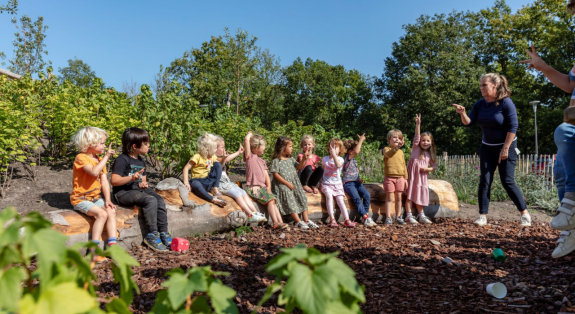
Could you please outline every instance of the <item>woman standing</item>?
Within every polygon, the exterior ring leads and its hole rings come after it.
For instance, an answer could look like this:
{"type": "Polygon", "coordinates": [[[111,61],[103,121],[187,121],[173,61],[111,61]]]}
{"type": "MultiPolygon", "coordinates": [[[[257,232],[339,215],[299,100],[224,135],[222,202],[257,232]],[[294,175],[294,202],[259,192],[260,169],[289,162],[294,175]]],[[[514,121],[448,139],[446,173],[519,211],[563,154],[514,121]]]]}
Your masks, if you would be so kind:
{"type": "Polygon", "coordinates": [[[480,181],[478,189],[479,217],[473,224],[484,227],[487,223],[487,218],[491,188],[495,171],[498,167],[502,185],[521,214],[521,226],[531,226],[531,218],[526,205],[523,194],[515,182],[514,175],[518,153],[516,139],[516,133],[518,126],[517,114],[515,106],[509,97],[511,93],[506,78],[496,73],[489,73],[482,76],[480,88],[483,98],[475,103],[468,116],[464,107],[457,104],[453,104],[456,108],[456,112],[460,115],[462,123],[466,126],[479,125],[482,130],[482,144],[480,148],[480,181]]]}

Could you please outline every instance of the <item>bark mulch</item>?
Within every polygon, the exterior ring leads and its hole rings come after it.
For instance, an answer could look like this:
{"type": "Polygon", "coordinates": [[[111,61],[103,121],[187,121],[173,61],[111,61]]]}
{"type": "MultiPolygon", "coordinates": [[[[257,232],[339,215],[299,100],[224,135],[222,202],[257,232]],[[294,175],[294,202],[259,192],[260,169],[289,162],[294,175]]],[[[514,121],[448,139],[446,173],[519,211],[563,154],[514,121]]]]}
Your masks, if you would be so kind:
{"type": "MultiPolygon", "coordinates": [[[[279,248],[304,243],[326,253],[340,250],[339,257],[356,272],[358,281],[365,286],[367,301],[362,307],[363,313],[540,313],[575,312],[570,300],[575,303],[575,292],[573,256],[556,259],[551,258],[558,232],[550,228],[549,224],[539,222],[528,228],[520,228],[517,222],[497,221],[485,227],[477,227],[467,220],[455,219],[437,219],[433,225],[379,227],[368,229],[361,226],[354,229],[330,229],[324,226],[317,231],[303,231],[293,230],[281,233],[271,231],[268,227],[256,227],[253,232],[238,238],[234,232],[190,238],[190,250],[182,253],[157,253],[143,247],[134,247],[130,252],[142,265],[134,268],[134,277],[142,292],[136,297],[131,309],[136,313],[145,313],[150,310],[167,271],[176,267],[188,268],[195,266],[211,265],[214,270],[230,272],[231,276],[222,278],[223,282],[238,291],[236,301],[242,313],[248,313],[258,302],[274,279],[264,271],[265,265],[279,252],[279,248]],[[488,283],[501,282],[508,287],[508,296],[498,301],[484,292],[488,283]],[[508,258],[502,263],[494,261],[490,254],[494,248],[502,248],[508,258]],[[451,264],[441,261],[446,257],[452,258],[451,264]]],[[[96,267],[100,298],[118,295],[118,285],[114,284],[109,263],[96,267]]],[[[259,312],[264,313],[276,313],[282,311],[273,297],[259,312]]]]}

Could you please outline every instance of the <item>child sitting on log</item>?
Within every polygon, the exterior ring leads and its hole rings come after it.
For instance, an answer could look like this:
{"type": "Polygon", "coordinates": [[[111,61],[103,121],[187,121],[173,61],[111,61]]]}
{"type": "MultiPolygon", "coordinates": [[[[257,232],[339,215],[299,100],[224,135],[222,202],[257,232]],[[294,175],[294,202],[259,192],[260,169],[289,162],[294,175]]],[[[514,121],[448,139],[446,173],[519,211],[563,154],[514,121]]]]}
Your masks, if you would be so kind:
{"type": "Polygon", "coordinates": [[[112,168],[112,173],[111,182],[113,186],[113,191],[118,203],[124,206],[131,207],[135,205],[141,208],[148,231],[144,239],[145,244],[155,251],[168,251],[171,246],[172,238],[168,231],[168,223],[166,207],[163,199],[154,189],[149,187],[146,176],[145,168],[146,164],[142,156],[148,153],[149,149],[150,137],[147,131],[136,127],[132,127],[125,130],[122,136],[122,153],[115,161],[112,168]]]}
{"type": "Polygon", "coordinates": [[[257,210],[252,200],[243,189],[233,182],[231,181],[226,172],[226,163],[238,157],[244,150],[241,144],[237,152],[228,155],[225,149],[225,140],[220,136],[216,136],[217,148],[216,155],[222,157],[218,157],[219,161],[222,165],[222,175],[221,173],[219,188],[220,192],[227,196],[234,198],[235,200],[248,217],[248,222],[253,223],[268,222],[264,215],[257,210]]]}
{"type": "Polygon", "coordinates": [[[216,153],[217,147],[216,136],[209,133],[205,133],[198,138],[197,145],[198,152],[193,156],[185,166],[183,170],[183,178],[184,184],[188,190],[193,192],[200,197],[218,206],[223,207],[227,205],[226,201],[221,197],[222,195],[219,189],[220,181],[222,173],[222,165],[217,159],[216,153]],[[188,172],[191,170],[192,179],[188,181],[188,172]],[[210,191],[211,195],[207,192],[210,191]]]}
{"type": "MultiPolygon", "coordinates": [[[[105,143],[108,136],[106,131],[96,127],[84,127],[77,131],[71,140],[81,152],[75,157],[73,168],[73,188],[70,198],[71,203],[74,207],[74,209],[95,218],[91,234],[93,242],[100,246],[102,233],[105,224],[108,235],[108,245],[115,245],[117,240],[116,236],[117,232],[116,223],[116,206],[111,202],[110,193],[110,188],[107,177],[106,164],[115,153],[111,143],[106,153],[103,157],[97,156],[104,152],[105,148],[105,143]]],[[[106,257],[97,256],[94,261],[99,262],[104,261],[106,257]]]]}

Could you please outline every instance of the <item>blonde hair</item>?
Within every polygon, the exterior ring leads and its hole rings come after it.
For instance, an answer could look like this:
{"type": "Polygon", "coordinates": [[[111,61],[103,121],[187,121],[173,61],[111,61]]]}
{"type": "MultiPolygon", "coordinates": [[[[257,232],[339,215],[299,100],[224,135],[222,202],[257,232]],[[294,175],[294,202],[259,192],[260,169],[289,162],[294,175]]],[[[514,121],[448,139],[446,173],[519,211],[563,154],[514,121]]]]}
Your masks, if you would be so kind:
{"type": "Polygon", "coordinates": [[[220,143],[225,143],[225,140],[223,139],[224,138],[218,135],[214,135],[215,140],[216,144],[216,145],[220,143]]]}
{"type": "Polygon", "coordinates": [[[207,159],[214,155],[217,149],[217,147],[216,136],[207,132],[203,134],[203,135],[199,137],[197,141],[197,145],[198,153],[205,159],[207,159]]]}
{"type": "Polygon", "coordinates": [[[102,139],[108,138],[108,134],[105,130],[95,127],[85,127],[80,129],[72,136],[71,140],[76,147],[82,152],[86,152],[90,146],[95,146],[101,143],[102,139]]]}
{"type": "Polygon", "coordinates": [[[264,145],[266,144],[266,140],[265,139],[262,135],[256,134],[255,134],[251,136],[250,141],[250,148],[252,152],[257,148],[262,145],[264,145]]]}
{"type": "Polygon", "coordinates": [[[330,153],[330,146],[332,142],[337,146],[338,146],[340,151],[338,155],[343,156],[346,152],[346,150],[342,140],[338,138],[333,138],[328,142],[327,149],[328,153],[330,153]]]}
{"type": "Polygon", "coordinates": [[[496,90],[496,94],[495,99],[496,105],[498,105],[500,101],[506,98],[511,96],[511,92],[509,88],[508,83],[505,77],[497,73],[487,73],[489,74],[484,74],[481,78],[482,81],[484,78],[489,80],[492,84],[497,85],[496,90]]]}
{"type": "Polygon", "coordinates": [[[422,132],[420,136],[420,154],[419,159],[424,159],[425,154],[425,150],[421,149],[421,137],[422,139],[424,135],[429,137],[431,141],[431,145],[428,151],[430,155],[431,162],[435,163],[437,158],[435,145],[433,135],[429,132],[422,132]]]}
{"type": "Polygon", "coordinates": [[[403,132],[398,129],[394,129],[390,131],[389,131],[387,135],[387,140],[389,141],[395,135],[397,135],[399,139],[403,139],[403,132]]]}
{"type": "Polygon", "coordinates": [[[307,134],[303,136],[301,140],[300,147],[301,149],[304,146],[306,141],[311,141],[314,145],[315,147],[315,140],[313,136],[308,134],[307,134]]]}

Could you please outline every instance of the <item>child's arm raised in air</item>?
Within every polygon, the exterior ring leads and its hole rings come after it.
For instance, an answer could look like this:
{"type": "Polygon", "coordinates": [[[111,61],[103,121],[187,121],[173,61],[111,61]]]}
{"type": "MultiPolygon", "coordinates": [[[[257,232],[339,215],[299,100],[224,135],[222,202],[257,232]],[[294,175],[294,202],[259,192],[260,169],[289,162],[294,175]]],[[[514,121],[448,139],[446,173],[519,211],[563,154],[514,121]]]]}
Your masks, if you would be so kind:
{"type": "Polygon", "coordinates": [[[337,157],[339,157],[335,150],[335,146],[330,146],[330,155],[333,159],[336,167],[339,168],[340,168],[343,166],[343,162],[337,157]]]}
{"type": "Polygon", "coordinates": [[[112,203],[110,195],[110,183],[108,182],[107,175],[103,173],[100,177],[102,187],[102,191],[104,195],[105,203],[105,207],[115,211],[116,210],[116,206],[112,203]]]}
{"type": "Polygon", "coordinates": [[[189,161],[185,166],[183,169],[183,182],[188,191],[191,191],[191,187],[189,183],[189,179],[188,174],[190,170],[195,164],[195,162],[191,161],[189,161]]]}
{"type": "Polygon", "coordinates": [[[366,138],[365,133],[362,135],[357,135],[359,139],[357,144],[354,149],[348,152],[349,159],[352,159],[360,153],[362,145],[366,138]]]}
{"type": "Polygon", "coordinates": [[[244,161],[246,161],[250,158],[251,154],[251,146],[250,142],[252,135],[252,133],[253,132],[249,131],[244,139],[244,161]]]}
{"type": "Polygon", "coordinates": [[[89,165],[85,165],[82,169],[89,174],[94,177],[98,177],[99,176],[106,165],[107,162],[110,158],[112,156],[116,153],[112,148],[112,143],[111,143],[108,148],[107,152],[106,153],[100,162],[95,166],[89,165]]]}
{"type": "MultiPolygon", "coordinates": [[[[224,164],[236,158],[242,153],[244,152],[244,149],[242,145],[240,143],[240,146],[238,150],[235,153],[227,155],[225,155],[224,154],[225,158],[223,158],[222,166],[226,165],[224,164]]],[[[225,153],[227,154],[227,152],[225,153]]]]}
{"type": "Polygon", "coordinates": [[[278,173],[274,172],[273,175],[275,180],[282,184],[287,186],[290,190],[294,190],[295,188],[295,186],[286,180],[278,173]]]}
{"type": "Polygon", "coordinates": [[[303,170],[306,167],[308,159],[311,158],[312,154],[312,148],[309,148],[309,150],[305,151],[304,150],[301,158],[298,156],[297,160],[298,164],[296,168],[299,172],[299,170],[303,170]]]}
{"type": "Polygon", "coordinates": [[[400,151],[399,146],[394,146],[396,147],[384,147],[383,152],[384,157],[390,158],[394,156],[396,152],[400,151]]]}
{"type": "MultiPolygon", "coordinates": [[[[416,126],[415,129],[415,137],[413,138],[417,138],[420,137],[420,132],[421,118],[421,114],[416,114],[415,121],[416,126]]],[[[419,141],[415,141],[415,139],[412,146],[412,149],[414,149],[419,145],[419,141]]]]}

